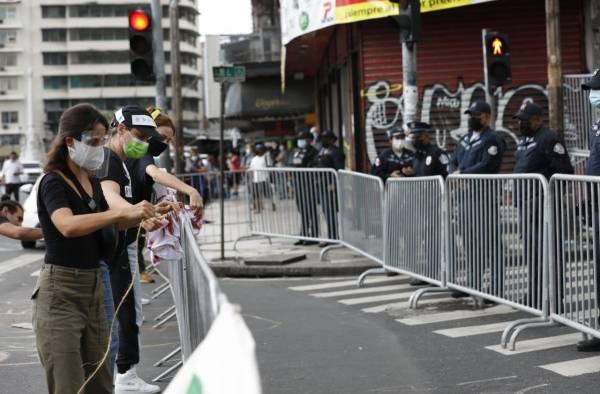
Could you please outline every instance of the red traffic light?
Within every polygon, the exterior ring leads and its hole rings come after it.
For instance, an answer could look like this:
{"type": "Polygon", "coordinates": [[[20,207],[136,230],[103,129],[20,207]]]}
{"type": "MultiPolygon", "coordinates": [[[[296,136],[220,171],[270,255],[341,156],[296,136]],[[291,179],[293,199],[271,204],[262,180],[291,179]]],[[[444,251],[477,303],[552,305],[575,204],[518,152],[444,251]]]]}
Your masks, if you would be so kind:
{"type": "Polygon", "coordinates": [[[150,25],[150,19],[149,15],[145,12],[141,10],[135,10],[129,14],[129,25],[131,29],[137,32],[141,32],[147,30],[150,25]]]}

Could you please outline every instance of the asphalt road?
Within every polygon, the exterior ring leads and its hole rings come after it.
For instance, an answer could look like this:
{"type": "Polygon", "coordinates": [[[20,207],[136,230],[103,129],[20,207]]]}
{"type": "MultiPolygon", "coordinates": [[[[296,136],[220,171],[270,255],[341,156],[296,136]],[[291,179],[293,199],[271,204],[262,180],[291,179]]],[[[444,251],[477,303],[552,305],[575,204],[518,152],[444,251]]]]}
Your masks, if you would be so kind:
{"type": "MultiPolygon", "coordinates": [[[[502,323],[526,316],[518,312],[496,306],[483,312],[474,310],[463,301],[452,302],[443,294],[427,297],[423,308],[415,312],[405,308],[406,296],[412,290],[403,276],[368,282],[367,289],[360,292],[346,279],[332,278],[252,280],[235,279],[221,280],[222,288],[232,302],[240,304],[245,319],[255,338],[264,394],[293,393],[502,393],[595,393],[599,391],[600,377],[597,373],[580,373],[600,370],[600,354],[579,354],[572,345],[580,338],[574,331],[563,327],[534,329],[524,332],[516,354],[507,355],[486,347],[498,345],[502,323]],[[388,304],[397,304],[393,308],[386,310],[388,304]],[[572,378],[563,374],[581,374],[572,378]]],[[[29,296],[36,280],[32,275],[41,265],[42,251],[22,251],[18,243],[0,239],[0,394],[46,393],[43,371],[38,363],[32,331],[11,327],[13,323],[31,322],[29,296]]],[[[170,295],[164,294],[145,308],[146,322],[143,332],[142,362],[139,368],[140,375],[146,379],[156,376],[170,366],[152,367],[154,362],[177,346],[176,324],[172,320],[157,330],[151,327],[152,319],[170,305],[170,295]]],[[[143,285],[148,295],[153,285],[143,285]]]]}

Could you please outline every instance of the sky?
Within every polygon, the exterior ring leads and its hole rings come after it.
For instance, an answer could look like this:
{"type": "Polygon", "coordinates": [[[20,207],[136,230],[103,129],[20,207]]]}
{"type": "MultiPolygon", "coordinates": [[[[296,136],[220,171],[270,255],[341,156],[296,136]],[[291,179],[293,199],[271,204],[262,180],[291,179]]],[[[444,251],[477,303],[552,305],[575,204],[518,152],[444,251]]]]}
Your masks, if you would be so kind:
{"type": "Polygon", "coordinates": [[[252,33],[252,21],[251,0],[199,0],[200,22],[200,33],[203,35],[224,35],[247,34],[252,33]]]}

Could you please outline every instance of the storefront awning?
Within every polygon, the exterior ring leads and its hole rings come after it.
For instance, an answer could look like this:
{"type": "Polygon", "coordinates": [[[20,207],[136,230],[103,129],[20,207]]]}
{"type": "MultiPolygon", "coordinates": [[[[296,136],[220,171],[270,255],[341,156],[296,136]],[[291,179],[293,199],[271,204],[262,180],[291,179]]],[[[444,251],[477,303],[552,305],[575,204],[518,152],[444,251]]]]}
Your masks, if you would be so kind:
{"type": "Polygon", "coordinates": [[[285,93],[281,94],[281,86],[278,78],[261,78],[231,85],[228,90],[226,97],[225,114],[226,118],[249,119],[290,119],[297,118],[314,111],[314,85],[313,80],[309,79],[289,81],[285,93]]]}

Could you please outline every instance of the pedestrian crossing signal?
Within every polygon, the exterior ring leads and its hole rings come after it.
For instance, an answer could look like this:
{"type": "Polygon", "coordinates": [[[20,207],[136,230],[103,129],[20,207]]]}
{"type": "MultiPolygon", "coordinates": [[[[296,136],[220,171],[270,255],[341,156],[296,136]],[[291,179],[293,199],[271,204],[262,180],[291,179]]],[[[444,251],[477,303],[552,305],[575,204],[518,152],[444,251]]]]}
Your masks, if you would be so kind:
{"type": "Polygon", "coordinates": [[[512,76],[510,54],[508,42],[508,37],[504,34],[496,32],[486,32],[483,39],[484,49],[484,58],[486,78],[489,87],[494,89],[512,80],[512,76]]]}
{"type": "Polygon", "coordinates": [[[129,40],[131,73],[137,80],[146,81],[154,81],[154,57],[153,48],[152,25],[151,13],[147,9],[138,9],[131,12],[128,19],[129,23],[129,40]]]}

